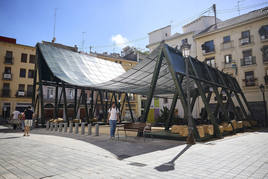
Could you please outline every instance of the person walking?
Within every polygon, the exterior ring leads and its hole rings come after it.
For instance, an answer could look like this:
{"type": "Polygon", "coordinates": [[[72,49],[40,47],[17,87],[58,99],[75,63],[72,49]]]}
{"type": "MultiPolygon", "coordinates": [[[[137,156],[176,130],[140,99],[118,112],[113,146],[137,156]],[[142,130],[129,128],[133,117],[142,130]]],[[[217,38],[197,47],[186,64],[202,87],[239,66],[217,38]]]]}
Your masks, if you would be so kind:
{"type": "Polygon", "coordinates": [[[114,139],[116,127],[116,124],[119,119],[119,111],[116,107],[115,103],[113,101],[112,106],[108,111],[108,117],[110,128],[110,135],[111,139],[114,139]]]}
{"type": "Polygon", "coordinates": [[[21,128],[23,132],[25,128],[25,117],[24,112],[23,112],[19,114],[19,119],[21,122],[21,128]]]}
{"type": "Polygon", "coordinates": [[[33,119],[33,111],[31,110],[31,106],[28,106],[24,113],[25,117],[25,125],[24,136],[29,136],[30,130],[31,125],[32,127],[33,119]]]}
{"type": "Polygon", "coordinates": [[[13,129],[16,130],[19,124],[19,116],[20,112],[16,109],[15,110],[12,114],[11,119],[12,119],[13,129]]]}

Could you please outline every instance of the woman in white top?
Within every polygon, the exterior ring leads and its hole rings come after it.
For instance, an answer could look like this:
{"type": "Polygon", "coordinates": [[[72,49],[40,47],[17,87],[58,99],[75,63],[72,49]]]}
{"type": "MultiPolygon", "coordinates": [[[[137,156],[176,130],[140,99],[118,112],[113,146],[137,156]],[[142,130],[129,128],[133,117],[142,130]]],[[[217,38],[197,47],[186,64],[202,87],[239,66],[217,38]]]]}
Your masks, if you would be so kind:
{"type": "Polygon", "coordinates": [[[110,126],[110,137],[113,138],[114,138],[116,127],[117,120],[119,120],[119,111],[116,107],[115,103],[113,101],[112,106],[108,111],[108,118],[110,126]]]}

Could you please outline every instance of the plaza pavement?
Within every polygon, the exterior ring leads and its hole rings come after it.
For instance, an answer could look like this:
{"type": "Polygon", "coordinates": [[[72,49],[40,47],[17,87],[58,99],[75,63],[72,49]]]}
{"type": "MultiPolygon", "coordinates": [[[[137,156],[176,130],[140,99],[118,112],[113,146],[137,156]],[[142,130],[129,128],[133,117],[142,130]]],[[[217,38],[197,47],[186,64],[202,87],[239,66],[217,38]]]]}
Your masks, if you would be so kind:
{"type": "Polygon", "coordinates": [[[247,132],[224,138],[219,140],[188,146],[180,142],[155,139],[145,139],[131,138],[126,141],[109,140],[108,136],[78,136],[72,135],[60,136],[57,134],[47,132],[42,129],[34,130],[30,137],[22,137],[22,132],[2,132],[4,129],[0,125],[0,174],[0,178],[68,178],[155,178],[268,178],[268,132],[247,132]],[[130,152],[130,155],[122,158],[117,157],[128,148],[133,148],[132,150],[141,150],[141,153],[130,152]],[[111,148],[122,149],[119,153],[111,149],[111,148]],[[153,148],[147,151],[144,149],[149,147],[149,143],[153,148]],[[108,143],[105,147],[100,143],[108,143]],[[99,143],[93,141],[103,141],[99,143]]]}

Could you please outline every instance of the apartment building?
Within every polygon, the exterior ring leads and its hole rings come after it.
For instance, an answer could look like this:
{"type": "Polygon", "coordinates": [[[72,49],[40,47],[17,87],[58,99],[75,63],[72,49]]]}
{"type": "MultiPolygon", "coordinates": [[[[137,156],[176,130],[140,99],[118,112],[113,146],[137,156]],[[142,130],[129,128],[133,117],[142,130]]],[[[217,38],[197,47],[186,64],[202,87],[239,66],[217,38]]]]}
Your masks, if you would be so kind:
{"type": "Polygon", "coordinates": [[[260,9],[217,23],[208,28],[194,37],[196,43],[198,59],[205,62],[210,65],[223,71],[230,74],[237,79],[249,103],[256,113],[257,118],[264,118],[264,111],[263,98],[259,87],[262,83],[265,87],[265,95],[267,100],[268,94],[268,7],[260,9]]]}
{"type": "Polygon", "coordinates": [[[0,36],[0,72],[1,76],[0,81],[0,87],[1,91],[0,96],[0,116],[5,119],[9,118],[12,112],[16,109],[20,110],[20,111],[24,110],[27,106],[31,105],[32,100],[33,82],[34,73],[35,55],[35,47],[25,45],[17,44],[16,39],[0,36]]]}

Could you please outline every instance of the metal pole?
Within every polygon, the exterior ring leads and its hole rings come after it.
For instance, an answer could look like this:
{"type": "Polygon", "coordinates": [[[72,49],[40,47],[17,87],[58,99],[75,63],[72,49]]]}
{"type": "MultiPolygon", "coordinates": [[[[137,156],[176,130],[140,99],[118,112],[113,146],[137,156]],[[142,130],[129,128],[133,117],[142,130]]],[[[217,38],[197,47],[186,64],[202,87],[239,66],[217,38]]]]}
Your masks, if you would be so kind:
{"type": "Polygon", "coordinates": [[[261,92],[263,93],[263,99],[265,111],[265,117],[264,122],[264,126],[267,127],[267,119],[268,121],[267,116],[267,109],[265,95],[265,91],[261,92]]]}

